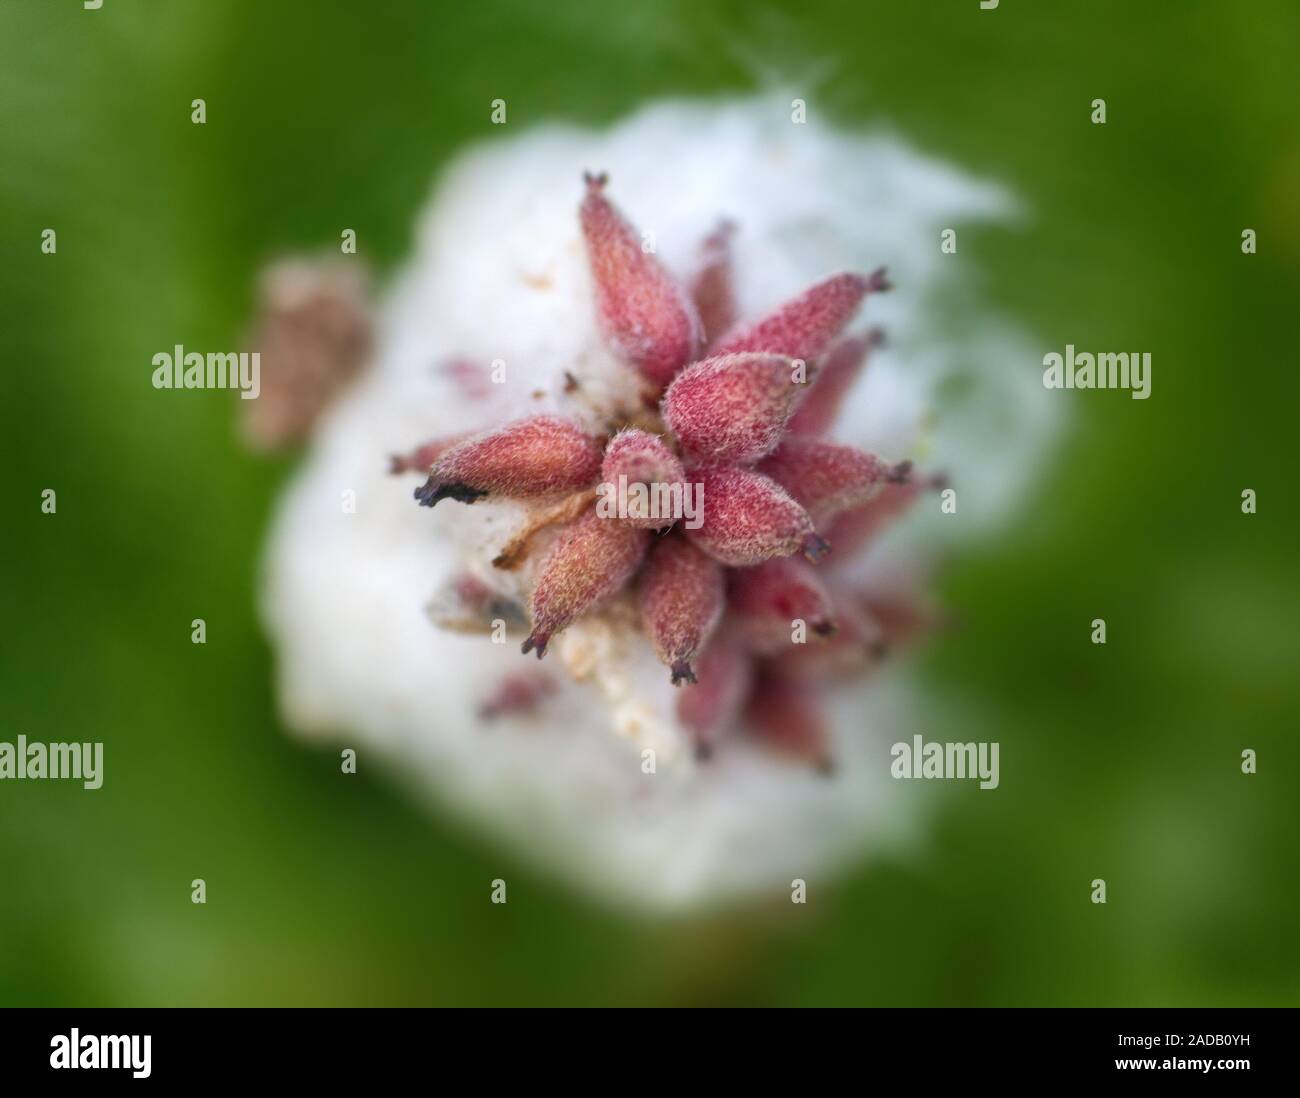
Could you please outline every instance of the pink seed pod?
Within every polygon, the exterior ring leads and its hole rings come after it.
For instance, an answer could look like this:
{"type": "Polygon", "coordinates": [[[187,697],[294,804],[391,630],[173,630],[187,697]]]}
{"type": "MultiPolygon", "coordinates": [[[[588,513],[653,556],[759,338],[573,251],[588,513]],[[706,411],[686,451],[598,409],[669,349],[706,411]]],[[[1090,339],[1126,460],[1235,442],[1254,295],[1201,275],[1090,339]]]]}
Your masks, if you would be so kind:
{"type": "Polygon", "coordinates": [[[699,528],[685,531],[697,546],[724,564],[735,567],[756,565],[765,560],[801,552],[814,562],[829,551],[830,545],[815,533],[811,517],[781,486],[766,476],[737,466],[724,465],[695,469],[687,475],[702,486],[702,513],[699,528]]]}
{"type": "Polygon", "coordinates": [[[435,461],[450,449],[473,436],[468,433],[459,433],[454,435],[433,439],[404,454],[390,454],[389,474],[394,475],[416,471],[427,475],[435,461]]]}
{"type": "Polygon", "coordinates": [[[882,268],[867,276],[851,273],[837,274],[817,284],[754,324],[742,327],[723,337],[714,354],[766,351],[809,362],[819,358],[851,319],[868,292],[880,292],[890,288],[882,268]]]}
{"type": "Polygon", "coordinates": [[[513,671],[505,676],[486,699],[479,705],[478,714],[481,720],[490,721],[507,716],[525,716],[536,712],[549,696],[556,692],[557,684],[549,674],[540,670],[513,671]]]}
{"type": "Polygon", "coordinates": [[[593,506],[565,529],[550,550],[541,567],[532,598],[532,633],[522,644],[524,654],[535,649],[539,660],[543,656],[550,638],[603,599],[623,588],[641,564],[650,535],[645,531],[614,520],[600,518],[593,506]]]}
{"type": "Polygon", "coordinates": [[[759,469],[780,484],[818,521],[823,522],[837,513],[867,503],[886,483],[901,484],[907,480],[911,470],[911,461],[892,463],[852,447],[830,443],[814,438],[792,436],[786,439],[775,452],[762,462],[759,469]]]}
{"type": "Polygon", "coordinates": [[[628,361],[659,389],[666,385],[681,366],[695,357],[701,341],[701,324],[690,299],[652,252],[645,251],[640,235],[603,194],[607,176],[586,174],[587,193],[580,207],[580,219],[594,281],[598,321],[603,337],[615,352],[628,361]]]}
{"type": "Polygon", "coordinates": [[[844,511],[834,517],[828,527],[828,537],[832,538],[841,559],[854,555],[868,545],[881,533],[910,510],[925,491],[940,489],[948,484],[944,476],[932,476],[927,478],[912,477],[901,483],[885,483],[875,495],[864,504],[844,511]]]}
{"type": "Polygon", "coordinates": [[[782,658],[781,667],[783,672],[794,678],[819,682],[849,679],[871,672],[885,657],[890,649],[890,638],[882,625],[870,613],[861,594],[837,589],[831,597],[836,627],[833,634],[817,643],[792,646],[782,658]]]}
{"type": "Polygon", "coordinates": [[[737,317],[737,309],[734,297],[731,246],[731,239],[735,231],[734,223],[724,219],[705,240],[701,248],[701,265],[691,284],[691,296],[701,321],[705,342],[715,340],[731,328],[737,317]]]}
{"type": "Polygon", "coordinates": [[[904,646],[923,634],[952,622],[937,611],[917,594],[864,594],[859,605],[864,614],[869,616],[880,632],[882,646],[886,649],[904,646]]]}
{"type": "MultiPolygon", "coordinates": [[[[621,476],[627,486],[644,485],[647,504],[659,499],[676,485],[682,493],[686,491],[685,474],[681,461],[660,438],[638,428],[629,428],[616,435],[606,448],[601,469],[601,481],[618,491],[621,476]]],[[[645,529],[659,529],[672,525],[675,516],[667,515],[662,507],[652,507],[644,514],[634,514],[633,499],[629,498],[627,512],[618,516],[621,520],[645,529]]]]}
{"type": "Polygon", "coordinates": [[[833,770],[828,729],[824,715],[809,687],[762,668],[746,709],[747,720],[757,738],[767,746],[790,758],[808,763],[821,773],[829,775],[833,770]]]}
{"type": "Polygon", "coordinates": [[[729,619],[734,623],[736,636],[749,650],[762,655],[777,655],[807,646],[814,646],[837,631],[831,596],[815,570],[803,560],[796,557],[785,557],[733,572],[728,594],[729,619]]]}
{"type": "Polygon", "coordinates": [[[745,353],[710,358],[687,367],[671,384],[661,403],[664,419],[688,456],[713,462],[751,462],[772,451],[780,441],[793,409],[807,390],[806,373],[784,356],[760,353],[745,353]]]}
{"type": "Polygon", "coordinates": [[[486,363],[456,356],[441,363],[441,373],[449,379],[463,398],[470,401],[486,401],[492,394],[494,388],[490,366],[486,363]]]}
{"type": "Polygon", "coordinates": [[[722,614],[724,599],[723,569],[718,563],[681,537],[667,536],[655,545],[641,574],[640,607],[643,627],[653,643],[659,660],[670,667],[672,685],[697,681],[692,662],[714,631],[722,614]]]}
{"type": "Polygon", "coordinates": [[[524,608],[511,597],[491,586],[472,572],[465,571],[453,574],[437,589],[425,607],[426,614],[439,627],[459,632],[476,633],[492,633],[499,623],[512,629],[526,625],[524,608]]]}
{"type": "Polygon", "coordinates": [[[942,609],[928,593],[929,569],[911,563],[874,568],[847,588],[845,598],[852,601],[853,609],[869,616],[881,632],[884,641],[890,649],[906,647],[923,635],[960,625],[958,619],[951,613],[942,609]]]}
{"type": "Polygon", "coordinates": [[[600,471],[603,441],[589,436],[573,421],[554,415],[538,415],[471,438],[445,452],[436,460],[426,483],[415,491],[415,499],[429,508],[446,497],[470,504],[487,495],[526,498],[579,489],[592,485],[600,471]]]}
{"type": "Polygon", "coordinates": [[[258,317],[244,349],[260,353],[260,397],[240,403],[244,438],[258,451],[268,451],[304,441],[327,408],[346,391],[368,366],[374,343],[374,322],[368,277],[354,260],[335,263],[293,258],[276,263],[264,273],[259,290],[258,317]]]}
{"type": "Polygon", "coordinates": [[[680,692],[677,701],[677,717],[694,742],[696,758],[705,759],[711,756],[719,739],[740,714],[753,682],[753,667],[751,659],[724,637],[717,637],[705,648],[698,661],[698,683],[690,689],[680,692]]]}
{"type": "Polygon", "coordinates": [[[828,430],[834,422],[846,395],[860,375],[871,349],[883,343],[883,334],[879,328],[873,328],[865,336],[845,338],[830,348],[820,363],[805,398],[794,412],[788,424],[788,429],[792,434],[819,435],[828,430]]]}

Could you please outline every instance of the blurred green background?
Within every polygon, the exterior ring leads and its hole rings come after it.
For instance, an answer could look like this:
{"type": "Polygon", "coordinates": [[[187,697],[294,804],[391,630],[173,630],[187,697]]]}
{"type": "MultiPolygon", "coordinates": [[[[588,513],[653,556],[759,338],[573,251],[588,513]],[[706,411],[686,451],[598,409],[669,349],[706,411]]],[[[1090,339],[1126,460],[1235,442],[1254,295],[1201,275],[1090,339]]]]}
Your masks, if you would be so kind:
{"type": "Polygon", "coordinates": [[[1,739],[105,741],[106,787],[90,795],[72,783],[0,783],[0,1002],[34,1004],[786,1003],[791,1004],[1294,1004],[1300,1001],[1297,694],[1294,317],[1300,292],[1300,11],[1294,3],[1153,3],[899,2],[449,4],[336,0],[109,0],[90,13],[76,0],[0,0],[0,371],[5,419],[1,739]],[[156,400],[148,384],[150,355],[173,344],[231,347],[244,327],[255,273],[268,255],[329,245],[346,223],[381,272],[400,262],[432,178],[465,141],[487,135],[490,100],[507,98],[512,129],[555,118],[605,124],[654,96],[740,93],[785,80],[846,127],[888,123],[923,149],[1010,185],[1033,213],[1022,227],[970,231],[961,251],[991,306],[1019,321],[1044,348],[1151,349],[1154,396],[1070,393],[1071,429],[1009,536],[952,562],[944,593],[969,625],[928,650],[925,673],[1002,714],[1002,788],[946,790],[929,846],[915,856],[868,865],[790,919],[788,907],[654,924],[596,909],[423,810],[372,768],[341,782],[335,752],[302,749],[278,727],[252,595],[265,524],[292,462],[253,459],[237,445],[227,399],[156,400]],[[510,878],[510,904],[485,902],[494,876],[510,878]],[[1092,617],[1108,619],[1108,645],[1086,643],[1092,617]],[[190,618],[207,617],[207,646],[189,643],[190,618]],[[1089,124],[1092,98],[1108,100],[1108,125],[1089,124]],[[1095,876],[1109,882],[1105,908],[1087,900],[1095,876]],[[207,879],[208,905],[190,904],[189,881],[207,879]],[[1240,774],[1242,748],[1258,750],[1259,774],[1240,774]],[[44,227],[58,229],[58,255],[39,253],[44,227]],[[1258,230],[1258,255],[1240,253],[1244,227],[1258,230]],[[1259,514],[1240,513],[1244,487],[1258,491],[1259,514]],[[45,487],[58,490],[57,516],[39,512],[45,487]],[[193,97],[209,104],[205,127],[188,119],[193,97]]]}

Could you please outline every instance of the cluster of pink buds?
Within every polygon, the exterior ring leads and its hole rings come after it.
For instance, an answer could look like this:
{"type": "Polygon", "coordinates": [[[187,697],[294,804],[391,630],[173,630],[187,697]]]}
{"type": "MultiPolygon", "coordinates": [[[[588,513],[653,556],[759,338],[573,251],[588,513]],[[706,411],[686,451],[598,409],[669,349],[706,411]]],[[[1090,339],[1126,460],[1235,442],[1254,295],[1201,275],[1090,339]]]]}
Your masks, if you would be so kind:
{"type": "MultiPolygon", "coordinates": [[[[419,504],[512,500],[536,505],[536,525],[559,525],[535,570],[525,651],[544,656],[551,638],[622,591],[634,591],[641,628],[676,685],[689,684],[678,696],[678,719],[704,758],[727,732],[739,730],[822,769],[832,762],[817,692],[828,679],[868,672],[890,645],[913,633],[921,615],[898,605],[879,613],[880,600],[839,577],[835,562],[863,547],[938,479],[914,476],[910,461],[896,462],[824,439],[880,335],[877,331],[844,335],[867,295],[889,289],[883,272],[834,274],[753,323],[738,322],[732,283],[730,222],[703,241],[698,271],[686,287],[678,282],[606,196],[607,177],[588,175],[579,214],[594,284],[599,331],[612,352],[640,375],[645,404],[598,433],[563,415],[535,415],[468,437],[433,440],[393,463],[393,471],[428,470],[427,481],[414,492],[419,504]],[[615,482],[696,494],[702,505],[696,522],[654,514],[605,515],[594,501],[598,486],[615,482]]],[[[536,684],[519,679],[492,705],[494,713],[543,696],[536,684]]]]}

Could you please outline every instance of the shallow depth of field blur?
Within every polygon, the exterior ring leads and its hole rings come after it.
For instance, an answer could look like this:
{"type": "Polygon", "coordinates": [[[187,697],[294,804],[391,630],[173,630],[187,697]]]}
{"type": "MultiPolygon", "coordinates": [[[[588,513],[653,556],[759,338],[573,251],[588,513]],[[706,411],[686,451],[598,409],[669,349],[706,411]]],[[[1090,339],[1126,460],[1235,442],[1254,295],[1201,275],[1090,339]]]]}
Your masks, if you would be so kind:
{"type": "Polygon", "coordinates": [[[103,740],[106,785],[92,793],[71,782],[0,782],[0,1004],[1279,1004],[1300,1002],[1300,837],[1298,833],[1295,305],[1300,297],[1300,9],[1288,2],[1178,4],[899,2],[445,4],[410,0],[108,0],[95,12],[72,0],[0,1],[0,381],[4,413],[0,740],[103,740]],[[515,132],[547,119],[606,124],[654,97],[723,95],[778,85],[845,127],[888,125],[920,148],[1013,188],[1030,213],[1021,225],[961,233],[962,275],[1042,349],[1023,365],[1026,386],[1041,384],[1041,353],[1064,348],[1151,351],[1154,395],[1060,391],[1070,423],[1033,496],[1001,539],[950,562],[942,591],[965,625],[927,649],[925,674],[998,715],[996,728],[917,729],[931,738],[1000,740],[1001,788],[946,782],[926,846],[811,891],[806,909],[784,902],[698,919],[651,924],[593,907],[431,812],[371,767],[342,780],[336,751],[303,748],[278,727],[253,591],[266,522],[294,459],[255,460],[236,443],[229,393],[156,393],[148,360],[158,349],[235,347],[266,256],[333,246],[348,226],[381,274],[400,262],[435,174],[465,142],[489,135],[490,100],[506,98],[515,132]],[[509,879],[509,904],[488,903],[492,878],[509,879]],[[191,618],[208,619],[207,646],[189,643],[191,618]],[[1087,642],[1092,618],[1107,619],[1108,644],[1087,642]],[[1092,878],[1107,879],[1108,904],[1088,902],[1092,878]],[[58,255],[40,254],[43,228],[57,228],[58,255]],[[1259,774],[1241,775],[1240,751],[1257,750],[1259,774]],[[1241,514],[1241,489],[1257,490],[1259,514],[1241,514]],[[40,514],[44,488],[58,490],[58,515],[40,514]],[[207,905],[190,904],[192,878],[207,880],[207,905]],[[194,97],[207,99],[208,124],[190,124],[194,97]],[[1107,99],[1107,125],[1088,122],[1095,97],[1107,99]],[[1240,253],[1245,227],[1258,231],[1258,255],[1240,253]]]}

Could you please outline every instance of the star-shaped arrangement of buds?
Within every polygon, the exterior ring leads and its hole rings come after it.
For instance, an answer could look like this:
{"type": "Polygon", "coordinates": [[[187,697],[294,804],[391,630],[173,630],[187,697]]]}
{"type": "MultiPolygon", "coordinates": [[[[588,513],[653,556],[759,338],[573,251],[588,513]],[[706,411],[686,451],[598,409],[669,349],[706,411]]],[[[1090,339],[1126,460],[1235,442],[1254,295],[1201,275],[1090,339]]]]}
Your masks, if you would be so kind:
{"type": "Polygon", "coordinates": [[[606,195],[607,177],[588,174],[579,216],[592,274],[600,332],[611,351],[641,376],[644,407],[600,435],[565,415],[537,414],[477,434],[434,440],[394,463],[394,471],[428,470],[428,480],[414,492],[419,504],[508,500],[536,503],[546,524],[562,526],[537,566],[524,652],[544,656],[552,637],[625,590],[635,590],[641,627],[680,692],[677,715],[704,759],[726,732],[739,731],[827,770],[833,761],[817,694],[826,681],[868,673],[889,646],[924,626],[926,613],[905,593],[893,598],[826,579],[821,563],[859,552],[939,478],[916,476],[909,461],[896,462],[824,439],[880,333],[844,334],[866,297],[889,288],[883,272],[834,274],[755,322],[738,321],[732,293],[730,223],[704,241],[704,260],[689,287],[678,282],[606,195]],[[631,511],[611,514],[596,499],[599,487],[619,484],[701,502],[695,521],[631,511]]]}

